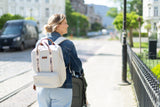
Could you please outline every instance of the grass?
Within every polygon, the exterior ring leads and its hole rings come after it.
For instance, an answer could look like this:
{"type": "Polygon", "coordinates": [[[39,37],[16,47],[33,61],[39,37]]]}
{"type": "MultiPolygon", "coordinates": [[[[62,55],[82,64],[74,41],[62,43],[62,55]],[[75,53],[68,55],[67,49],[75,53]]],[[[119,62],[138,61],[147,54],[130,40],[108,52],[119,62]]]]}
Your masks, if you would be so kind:
{"type": "MultiPolygon", "coordinates": [[[[141,42],[141,48],[148,48],[148,42],[141,42]]],[[[139,48],[139,42],[135,42],[134,44],[134,48],[139,48]]]]}

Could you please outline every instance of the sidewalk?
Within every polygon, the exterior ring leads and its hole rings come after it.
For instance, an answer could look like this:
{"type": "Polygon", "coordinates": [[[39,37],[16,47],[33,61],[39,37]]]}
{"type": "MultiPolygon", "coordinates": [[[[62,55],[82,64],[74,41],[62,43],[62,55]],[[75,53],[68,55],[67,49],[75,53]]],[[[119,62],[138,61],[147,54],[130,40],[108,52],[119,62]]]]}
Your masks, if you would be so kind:
{"type": "Polygon", "coordinates": [[[134,93],[132,87],[132,85],[125,85],[127,86],[121,85],[122,58],[122,54],[121,56],[122,50],[121,45],[119,41],[106,41],[106,44],[97,52],[95,56],[89,59],[88,62],[84,65],[84,69],[87,82],[88,82],[87,95],[88,100],[91,105],[91,107],[137,107],[135,98],[134,93]]]}
{"type": "MultiPolygon", "coordinates": [[[[92,57],[88,59],[88,60],[83,66],[85,74],[86,79],[88,84],[87,93],[87,97],[89,104],[90,102],[91,107],[137,107],[135,98],[134,93],[132,87],[132,85],[121,85],[122,62],[122,54],[121,56],[122,50],[121,45],[119,41],[105,41],[105,43],[103,47],[99,49],[95,56],[92,57]]],[[[37,101],[32,107],[38,107],[37,101]]]]}

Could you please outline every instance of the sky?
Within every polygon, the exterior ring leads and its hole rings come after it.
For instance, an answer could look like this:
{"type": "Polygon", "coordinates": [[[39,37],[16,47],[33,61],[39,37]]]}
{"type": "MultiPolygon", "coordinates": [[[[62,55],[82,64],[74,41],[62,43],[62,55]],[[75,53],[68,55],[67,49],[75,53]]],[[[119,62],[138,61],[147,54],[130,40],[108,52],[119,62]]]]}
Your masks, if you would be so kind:
{"type": "Polygon", "coordinates": [[[118,3],[114,3],[113,0],[84,0],[85,4],[91,4],[102,5],[110,7],[119,7],[119,4],[118,3]]]}

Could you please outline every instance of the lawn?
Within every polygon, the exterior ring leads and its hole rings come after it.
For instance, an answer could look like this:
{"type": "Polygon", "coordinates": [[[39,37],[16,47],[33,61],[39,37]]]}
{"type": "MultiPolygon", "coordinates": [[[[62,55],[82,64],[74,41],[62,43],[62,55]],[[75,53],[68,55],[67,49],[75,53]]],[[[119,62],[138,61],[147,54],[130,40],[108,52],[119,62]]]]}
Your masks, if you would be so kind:
{"type": "MultiPolygon", "coordinates": [[[[148,48],[148,42],[141,42],[141,48],[148,48]]],[[[139,48],[139,42],[134,42],[134,48],[139,48]]]]}

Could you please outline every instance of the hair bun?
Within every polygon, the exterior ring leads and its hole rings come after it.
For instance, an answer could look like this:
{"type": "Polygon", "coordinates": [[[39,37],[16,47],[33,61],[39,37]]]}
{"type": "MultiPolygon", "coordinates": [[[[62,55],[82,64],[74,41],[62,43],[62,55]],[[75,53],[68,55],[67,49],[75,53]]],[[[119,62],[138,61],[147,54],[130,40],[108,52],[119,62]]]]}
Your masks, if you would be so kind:
{"type": "Polygon", "coordinates": [[[47,33],[51,33],[52,31],[52,26],[47,24],[48,25],[44,25],[44,31],[47,33]]]}
{"type": "Polygon", "coordinates": [[[56,31],[57,26],[61,23],[62,23],[62,21],[66,18],[64,14],[55,14],[51,16],[48,20],[48,24],[44,25],[44,32],[47,33],[51,33],[56,31]]]}

